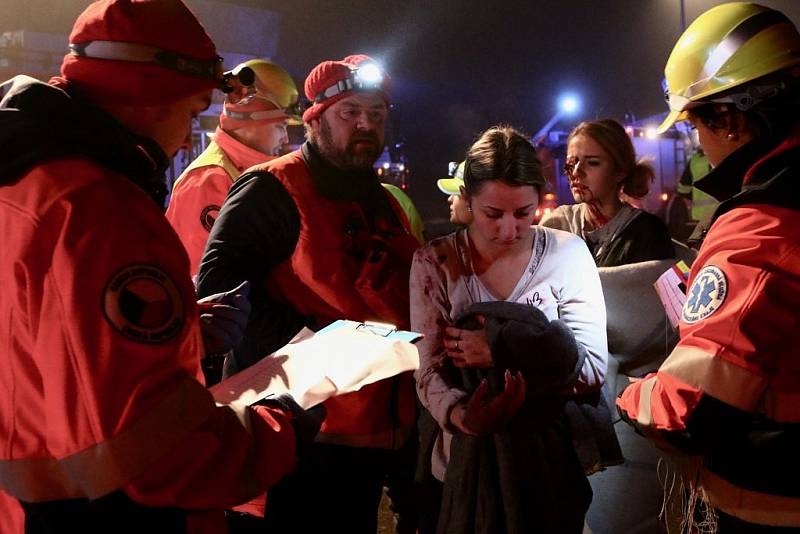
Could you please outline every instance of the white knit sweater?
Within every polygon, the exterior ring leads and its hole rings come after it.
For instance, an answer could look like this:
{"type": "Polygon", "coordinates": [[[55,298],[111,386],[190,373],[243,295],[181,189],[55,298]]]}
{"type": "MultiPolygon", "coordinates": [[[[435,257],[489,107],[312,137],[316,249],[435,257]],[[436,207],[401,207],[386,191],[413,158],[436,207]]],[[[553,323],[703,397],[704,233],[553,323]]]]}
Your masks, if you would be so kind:
{"type": "MultiPolygon", "coordinates": [[[[449,412],[467,393],[448,384],[440,370],[446,357],[443,343],[445,326],[453,324],[456,317],[473,302],[495,300],[473,272],[469,244],[466,229],[432,241],[415,254],[410,276],[411,328],[426,335],[417,345],[420,353],[420,368],[415,375],[420,400],[438,422],[443,431],[435,449],[432,460],[433,475],[442,480],[446,466],[452,429],[449,424],[449,412]]],[[[530,263],[507,300],[537,306],[550,319],[562,319],[573,332],[577,341],[587,349],[588,355],[581,370],[576,391],[596,390],[602,385],[607,366],[606,313],[602,289],[595,264],[584,242],[576,236],[567,232],[537,226],[533,228],[535,233],[530,263]]]]}

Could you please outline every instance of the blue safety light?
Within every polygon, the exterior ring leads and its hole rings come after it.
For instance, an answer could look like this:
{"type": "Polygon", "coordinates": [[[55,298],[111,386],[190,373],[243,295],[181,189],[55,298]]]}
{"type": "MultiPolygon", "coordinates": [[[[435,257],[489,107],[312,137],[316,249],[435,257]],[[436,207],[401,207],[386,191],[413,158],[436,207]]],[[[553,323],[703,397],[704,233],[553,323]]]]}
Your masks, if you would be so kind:
{"type": "Polygon", "coordinates": [[[563,113],[568,114],[572,114],[578,111],[580,107],[580,101],[577,96],[568,94],[561,97],[559,104],[559,108],[563,113]]]}

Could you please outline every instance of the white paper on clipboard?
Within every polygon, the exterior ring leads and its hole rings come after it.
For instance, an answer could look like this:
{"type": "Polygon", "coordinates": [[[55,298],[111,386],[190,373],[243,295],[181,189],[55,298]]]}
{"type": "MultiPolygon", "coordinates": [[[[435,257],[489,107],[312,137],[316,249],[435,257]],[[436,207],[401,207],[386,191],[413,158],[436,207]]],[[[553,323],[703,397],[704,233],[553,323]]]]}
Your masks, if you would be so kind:
{"type": "Polygon", "coordinates": [[[252,404],[272,394],[290,393],[301,406],[309,408],[335,395],[357,391],[364,386],[419,367],[419,357],[416,347],[402,336],[400,331],[382,332],[355,321],[338,321],[316,334],[305,328],[285,346],[246,369],[211,387],[210,390],[217,402],[224,404],[235,402],[252,404]]]}

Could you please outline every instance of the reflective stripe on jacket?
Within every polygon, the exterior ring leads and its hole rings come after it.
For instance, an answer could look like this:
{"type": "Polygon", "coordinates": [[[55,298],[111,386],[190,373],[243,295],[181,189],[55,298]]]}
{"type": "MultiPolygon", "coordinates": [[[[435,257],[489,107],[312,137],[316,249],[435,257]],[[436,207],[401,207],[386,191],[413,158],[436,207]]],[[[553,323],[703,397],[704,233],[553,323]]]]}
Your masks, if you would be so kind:
{"type": "Polygon", "coordinates": [[[188,275],[188,260],[158,207],[133,182],[89,160],[75,156],[36,166],[13,185],[0,188],[0,231],[4,236],[4,249],[0,259],[0,364],[0,438],[5,445],[0,453],[0,488],[19,499],[32,502],[87,498],[92,500],[120,489],[141,506],[219,511],[256,495],[291,470],[295,461],[295,439],[289,416],[273,409],[218,406],[201,382],[200,357],[203,350],[194,291],[188,275]]]}
{"type": "Polygon", "coordinates": [[[797,319],[797,304],[800,300],[800,211],[797,207],[797,140],[796,136],[752,167],[745,177],[742,194],[723,202],[692,269],[686,303],[682,311],[681,341],[657,371],[626,389],[617,403],[624,415],[657,440],[672,442],[681,434],[700,456],[687,476],[698,480],[710,502],[718,509],[749,522],[781,526],[800,526],[800,489],[796,483],[800,468],[795,455],[800,439],[800,330],[797,319]],[[768,176],[759,176],[759,169],[765,169],[768,176]]]}

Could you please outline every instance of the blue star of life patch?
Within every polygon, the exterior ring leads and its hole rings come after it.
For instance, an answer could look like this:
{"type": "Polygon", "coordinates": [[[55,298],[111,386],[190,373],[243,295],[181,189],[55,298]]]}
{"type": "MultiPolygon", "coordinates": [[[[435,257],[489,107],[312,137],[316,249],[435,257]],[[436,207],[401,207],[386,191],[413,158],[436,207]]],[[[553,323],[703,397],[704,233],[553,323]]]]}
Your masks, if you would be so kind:
{"type": "Polygon", "coordinates": [[[705,265],[697,275],[690,289],[682,311],[682,318],[684,322],[691,324],[706,318],[712,314],[721,307],[727,294],[727,280],[723,271],[714,265],[705,265]]]}

